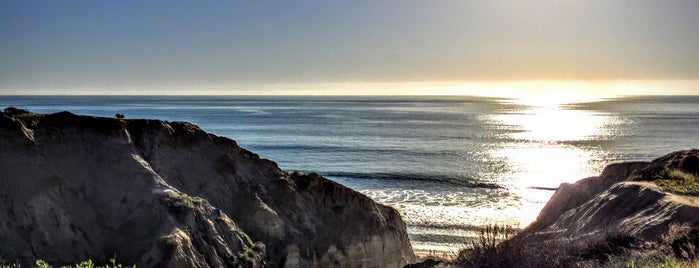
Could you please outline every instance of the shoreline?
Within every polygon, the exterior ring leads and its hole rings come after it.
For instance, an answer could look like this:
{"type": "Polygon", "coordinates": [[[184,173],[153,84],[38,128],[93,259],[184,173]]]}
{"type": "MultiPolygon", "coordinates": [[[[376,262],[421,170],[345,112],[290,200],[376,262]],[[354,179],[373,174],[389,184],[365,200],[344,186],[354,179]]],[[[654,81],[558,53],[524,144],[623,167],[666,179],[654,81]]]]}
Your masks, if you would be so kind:
{"type": "Polygon", "coordinates": [[[418,261],[419,262],[420,262],[427,259],[441,259],[450,261],[456,259],[460,250],[450,251],[446,251],[419,249],[413,248],[413,251],[418,261]]]}

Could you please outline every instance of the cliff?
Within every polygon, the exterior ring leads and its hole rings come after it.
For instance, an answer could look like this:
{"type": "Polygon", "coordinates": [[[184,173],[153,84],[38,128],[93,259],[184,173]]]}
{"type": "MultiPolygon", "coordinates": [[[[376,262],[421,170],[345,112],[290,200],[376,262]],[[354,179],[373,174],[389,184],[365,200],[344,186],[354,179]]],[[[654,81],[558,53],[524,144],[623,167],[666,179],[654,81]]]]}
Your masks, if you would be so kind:
{"type": "Polygon", "coordinates": [[[86,259],[104,260],[116,254],[123,263],[134,263],[141,267],[227,267],[268,265],[274,267],[400,267],[415,260],[403,221],[394,209],[376,203],[363,195],[318,175],[287,174],[271,161],[263,159],[239,146],[232,140],[207,133],[189,123],[90,117],[64,112],[45,115],[9,108],[0,113],[0,196],[0,256],[8,262],[19,260],[26,265],[40,258],[55,264],[70,263],[86,259]]]}
{"type": "Polygon", "coordinates": [[[560,186],[542,210],[535,221],[519,233],[506,227],[492,228],[482,234],[472,247],[461,251],[452,265],[458,267],[677,267],[691,266],[699,260],[699,149],[674,152],[649,162],[629,162],[608,165],[599,176],[587,178],[571,184],[565,183],[560,186]],[[505,241],[496,243],[500,238],[505,241]]]}
{"type": "Polygon", "coordinates": [[[601,241],[610,236],[626,236],[645,241],[657,242],[666,234],[673,225],[684,225],[699,229],[699,197],[691,193],[677,192],[675,187],[666,186],[665,182],[674,181],[692,187],[699,185],[699,181],[695,181],[699,170],[699,149],[674,152],[650,162],[631,162],[608,165],[600,176],[583,179],[573,184],[562,184],[539,214],[537,220],[525,229],[524,234],[529,235],[531,240],[565,240],[580,243],[592,243],[601,241]]]}

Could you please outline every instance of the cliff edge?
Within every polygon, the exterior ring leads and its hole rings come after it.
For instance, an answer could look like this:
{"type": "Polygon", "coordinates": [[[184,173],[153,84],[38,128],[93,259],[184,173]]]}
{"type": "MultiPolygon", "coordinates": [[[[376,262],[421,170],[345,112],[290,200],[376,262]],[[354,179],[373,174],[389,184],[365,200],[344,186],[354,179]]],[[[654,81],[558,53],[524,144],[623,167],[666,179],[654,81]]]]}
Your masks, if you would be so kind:
{"type": "Polygon", "coordinates": [[[415,260],[403,221],[394,209],[376,203],[364,195],[315,174],[287,174],[271,161],[263,159],[239,146],[232,140],[207,133],[190,123],[91,117],[62,112],[48,115],[31,113],[8,107],[0,115],[0,222],[0,256],[7,262],[19,261],[27,266],[40,258],[55,264],[67,264],[86,259],[104,260],[116,254],[123,263],[134,263],[141,267],[261,267],[400,267],[415,260]]]}
{"type": "Polygon", "coordinates": [[[567,240],[588,243],[601,241],[610,236],[626,236],[645,241],[659,241],[673,225],[684,225],[699,229],[699,196],[690,188],[699,186],[697,179],[699,172],[699,149],[674,152],[650,162],[629,162],[608,165],[599,176],[587,178],[572,184],[562,184],[539,214],[538,219],[525,229],[524,234],[528,235],[534,240],[567,240]]]}
{"type": "Polygon", "coordinates": [[[699,150],[694,149],[674,152],[649,162],[629,162],[608,165],[599,176],[586,178],[571,184],[565,183],[560,186],[542,210],[535,221],[519,233],[504,227],[491,229],[480,237],[475,246],[461,251],[452,265],[459,267],[678,267],[699,262],[699,150]],[[505,240],[496,244],[498,238],[505,240]]]}

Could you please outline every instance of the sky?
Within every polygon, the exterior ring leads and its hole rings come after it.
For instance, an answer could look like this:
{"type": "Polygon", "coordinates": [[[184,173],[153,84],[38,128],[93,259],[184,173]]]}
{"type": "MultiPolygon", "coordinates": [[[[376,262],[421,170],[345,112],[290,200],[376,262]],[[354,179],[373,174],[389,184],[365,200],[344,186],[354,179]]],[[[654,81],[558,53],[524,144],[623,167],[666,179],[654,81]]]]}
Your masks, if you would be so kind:
{"type": "Polygon", "coordinates": [[[575,85],[582,90],[661,94],[699,94],[699,1],[609,0],[462,0],[250,1],[188,1],[166,0],[111,1],[93,0],[12,1],[0,0],[0,94],[373,94],[468,94],[481,91],[538,91],[544,83],[555,92],[566,85],[575,85]]]}

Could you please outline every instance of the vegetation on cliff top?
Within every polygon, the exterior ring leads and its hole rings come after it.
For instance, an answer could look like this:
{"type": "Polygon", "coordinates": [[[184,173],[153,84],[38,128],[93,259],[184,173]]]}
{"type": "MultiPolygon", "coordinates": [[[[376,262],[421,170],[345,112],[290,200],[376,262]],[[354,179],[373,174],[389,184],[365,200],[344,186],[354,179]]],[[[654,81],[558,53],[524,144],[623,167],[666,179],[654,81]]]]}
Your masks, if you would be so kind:
{"type": "Polygon", "coordinates": [[[633,268],[638,267],[699,267],[699,231],[685,225],[678,225],[672,226],[659,242],[653,243],[644,242],[630,236],[609,235],[605,241],[590,245],[575,244],[570,241],[565,241],[542,243],[530,243],[514,229],[508,226],[501,226],[493,225],[480,231],[477,238],[467,248],[460,251],[454,261],[441,264],[435,267],[608,267],[612,268],[623,267],[633,268]]]}
{"type": "MultiPolygon", "coordinates": [[[[650,240],[632,232],[617,232],[615,228],[601,228],[604,233],[602,240],[581,241],[565,236],[560,236],[556,239],[537,240],[529,238],[533,233],[520,233],[514,234],[506,228],[495,226],[485,229],[470,247],[462,250],[454,261],[445,266],[450,267],[699,267],[699,230],[690,216],[689,223],[669,223],[663,234],[650,240]],[[504,242],[497,243],[498,238],[504,242]]],[[[699,193],[699,150],[675,152],[655,160],[644,168],[634,171],[628,180],[633,181],[649,181],[655,183],[667,194],[690,195],[693,200],[699,193]]]]}
{"type": "Polygon", "coordinates": [[[635,181],[651,181],[664,190],[668,192],[685,195],[699,196],[699,150],[693,149],[674,152],[659,158],[650,163],[646,168],[636,171],[630,180],[635,181]]]}
{"type": "MultiPolygon", "coordinates": [[[[117,262],[116,257],[109,259],[108,263],[101,265],[96,264],[90,259],[71,265],[61,265],[56,267],[65,268],[124,268],[129,267],[136,268],[136,265],[128,266],[130,265],[125,265],[121,263],[117,262]]],[[[35,264],[37,268],[53,268],[54,266],[43,260],[36,260],[35,264]]],[[[19,268],[22,266],[18,263],[13,263],[7,264],[3,263],[0,264],[0,268],[19,268]]]]}
{"type": "Polygon", "coordinates": [[[660,187],[667,191],[682,194],[697,196],[699,196],[699,179],[696,175],[689,173],[683,171],[678,169],[674,169],[670,170],[663,170],[656,175],[654,182],[660,187]]]}
{"type": "Polygon", "coordinates": [[[111,118],[83,115],[76,115],[67,111],[50,114],[39,114],[13,107],[8,107],[0,112],[0,127],[5,122],[20,123],[30,128],[40,125],[62,128],[63,127],[76,127],[80,129],[85,129],[96,130],[101,133],[110,133],[115,130],[123,128],[130,120],[122,118],[111,118]]]}
{"type": "Polygon", "coordinates": [[[33,113],[29,111],[13,107],[7,107],[1,112],[4,117],[6,117],[11,120],[23,121],[27,121],[38,120],[43,118],[47,116],[46,114],[39,114],[33,113]]]}

